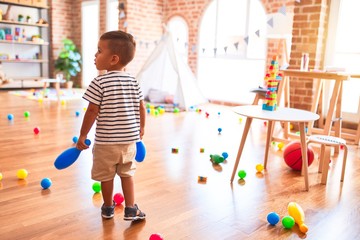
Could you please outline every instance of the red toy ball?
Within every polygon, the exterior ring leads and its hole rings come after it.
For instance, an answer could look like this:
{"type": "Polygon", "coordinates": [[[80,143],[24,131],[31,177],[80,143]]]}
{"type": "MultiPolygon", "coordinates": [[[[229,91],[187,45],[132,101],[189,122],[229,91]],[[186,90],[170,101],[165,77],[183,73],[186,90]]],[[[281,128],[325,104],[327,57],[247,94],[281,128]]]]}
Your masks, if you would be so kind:
{"type": "Polygon", "coordinates": [[[36,135],[40,133],[40,128],[39,127],[35,127],[33,130],[34,134],[36,134],[36,135]]]}
{"type": "Polygon", "coordinates": [[[150,240],[163,240],[163,238],[160,234],[154,233],[156,234],[152,234],[149,239],[150,240]]]}
{"type": "Polygon", "coordinates": [[[114,202],[115,200],[116,205],[121,205],[124,200],[124,196],[120,193],[116,193],[113,198],[114,202]]]}
{"type": "MultiPolygon", "coordinates": [[[[283,155],[285,162],[288,166],[294,170],[301,171],[302,167],[302,158],[301,147],[301,143],[297,141],[289,143],[284,150],[283,155]]],[[[314,153],[312,149],[308,147],[307,152],[308,161],[308,165],[309,167],[312,163],[314,159],[314,153]]]]}

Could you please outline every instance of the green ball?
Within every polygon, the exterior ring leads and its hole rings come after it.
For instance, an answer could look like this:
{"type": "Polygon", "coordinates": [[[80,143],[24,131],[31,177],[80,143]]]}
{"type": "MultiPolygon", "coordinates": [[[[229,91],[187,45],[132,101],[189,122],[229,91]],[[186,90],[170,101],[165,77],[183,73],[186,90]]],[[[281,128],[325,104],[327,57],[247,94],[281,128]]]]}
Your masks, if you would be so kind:
{"type": "Polygon", "coordinates": [[[244,170],[240,170],[238,173],[238,175],[240,179],[244,179],[246,176],[246,171],[244,170]]]}
{"type": "Polygon", "coordinates": [[[291,229],[295,224],[295,221],[293,217],[289,216],[285,216],[284,218],[283,216],[282,223],[283,227],[287,229],[291,229]]]}
{"type": "Polygon", "coordinates": [[[101,184],[99,182],[95,182],[94,184],[93,182],[92,189],[93,189],[95,193],[99,193],[101,190],[101,184]]]}
{"type": "Polygon", "coordinates": [[[30,112],[29,111],[25,111],[24,113],[24,117],[29,117],[30,116],[30,112]]]}

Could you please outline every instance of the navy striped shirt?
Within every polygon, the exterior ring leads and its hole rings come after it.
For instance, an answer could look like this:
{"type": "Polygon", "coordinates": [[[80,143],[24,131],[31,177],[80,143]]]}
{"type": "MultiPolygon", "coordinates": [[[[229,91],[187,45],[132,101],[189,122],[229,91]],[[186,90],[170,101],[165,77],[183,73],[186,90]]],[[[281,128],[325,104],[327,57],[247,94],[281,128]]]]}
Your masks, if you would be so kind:
{"type": "Polygon", "coordinates": [[[83,96],[84,99],[99,106],[99,113],[97,117],[97,121],[95,137],[95,142],[99,144],[114,144],[121,143],[125,144],[134,142],[139,140],[140,120],[140,113],[139,109],[140,105],[140,101],[144,98],[138,82],[134,77],[127,73],[119,71],[112,71],[99,76],[93,79],[83,96]]]}

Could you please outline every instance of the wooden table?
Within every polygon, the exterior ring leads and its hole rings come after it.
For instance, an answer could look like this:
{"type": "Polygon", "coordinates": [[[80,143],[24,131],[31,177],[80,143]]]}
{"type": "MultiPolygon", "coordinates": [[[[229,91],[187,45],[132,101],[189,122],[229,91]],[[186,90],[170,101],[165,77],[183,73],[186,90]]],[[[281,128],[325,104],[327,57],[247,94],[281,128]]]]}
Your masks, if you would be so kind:
{"type": "Polygon", "coordinates": [[[251,125],[252,119],[258,119],[267,120],[268,122],[267,126],[268,126],[267,132],[265,153],[264,160],[264,168],[267,169],[267,164],[269,149],[271,142],[273,138],[272,136],[273,126],[275,121],[288,122],[295,123],[299,125],[300,133],[300,138],[302,154],[303,163],[302,168],[302,174],[304,175],[305,185],[306,190],[309,190],[308,175],[308,167],[307,152],[306,139],[305,124],[312,122],[319,119],[319,115],[308,111],[291,108],[280,108],[275,111],[270,111],[262,110],[262,107],[257,105],[252,105],[248,106],[240,106],[233,109],[235,113],[247,117],[243,133],[237,155],[232,174],[231,179],[232,183],[236,173],[249,130],[251,125]]]}
{"type": "Polygon", "coordinates": [[[60,83],[62,83],[67,82],[63,79],[42,79],[41,81],[44,83],[43,88],[45,94],[47,87],[48,83],[54,83],[55,88],[58,102],[60,102],[60,83]]]}

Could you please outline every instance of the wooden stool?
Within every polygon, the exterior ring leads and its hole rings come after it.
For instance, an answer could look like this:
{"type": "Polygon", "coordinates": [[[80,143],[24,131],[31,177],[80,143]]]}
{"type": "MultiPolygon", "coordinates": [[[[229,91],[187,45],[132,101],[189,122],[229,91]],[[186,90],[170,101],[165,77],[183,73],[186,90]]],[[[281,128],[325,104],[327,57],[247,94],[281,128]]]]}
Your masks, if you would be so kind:
{"type": "Polygon", "coordinates": [[[327,181],[328,171],[329,165],[328,161],[329,161],[331,153],[331,147],[338,146],[343,146],[344,148],[343,162],[342,169],[341,178],[341,182],[343,182],[344,178],[346,163],[348,149],[345,140],[341,138],[331,136],[323,135],[311,135],[310,137],[309,135],[307,142],[307,146],[311,143],[316,143],[321,144],[321,147],[319,161],[320,159],[318,172],[322,174],[321,183],[326,185],[327,181]]]}

